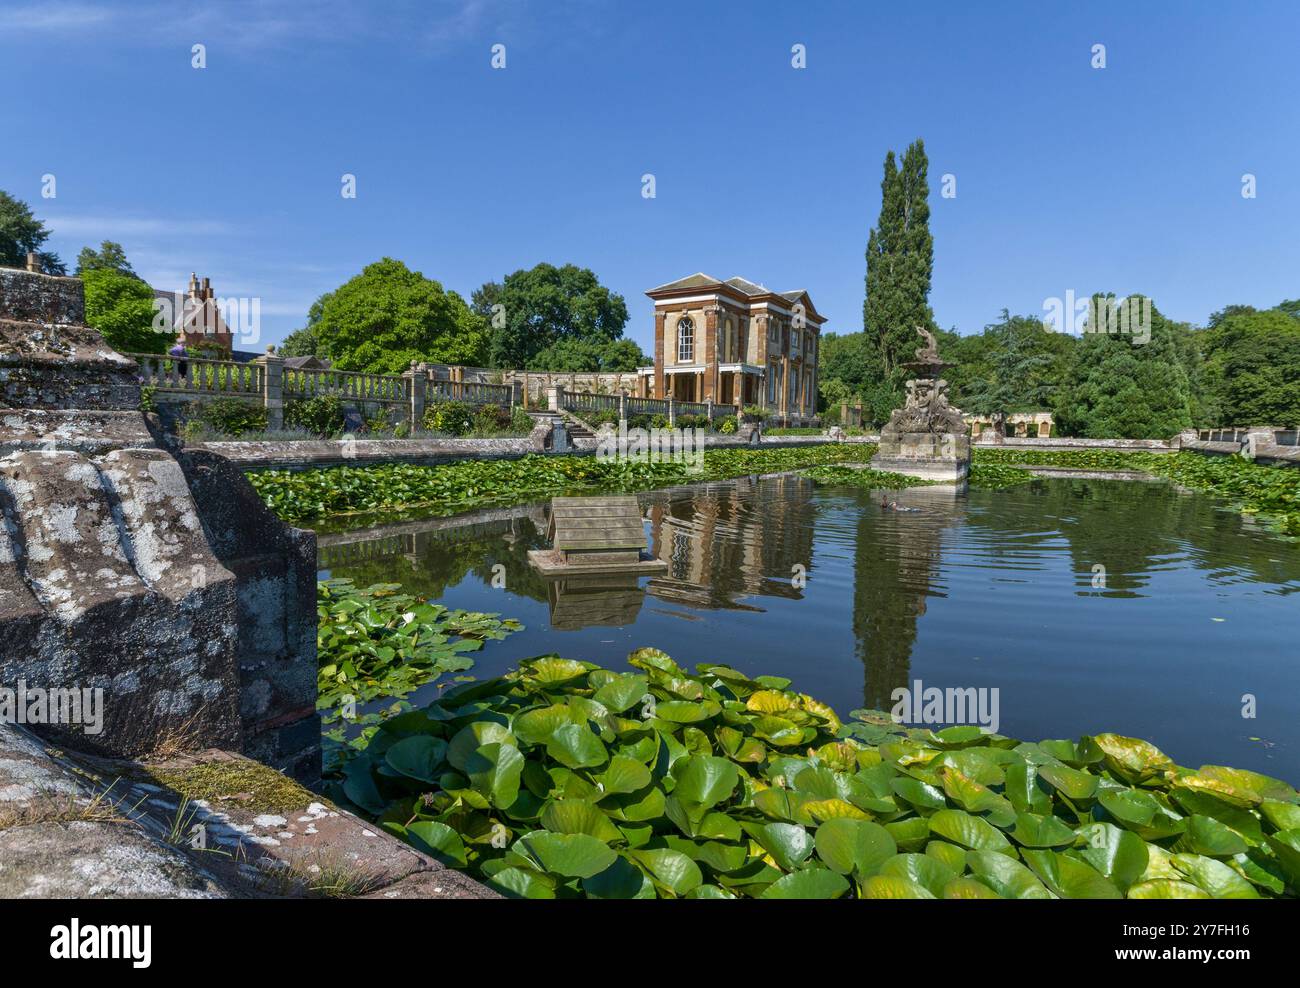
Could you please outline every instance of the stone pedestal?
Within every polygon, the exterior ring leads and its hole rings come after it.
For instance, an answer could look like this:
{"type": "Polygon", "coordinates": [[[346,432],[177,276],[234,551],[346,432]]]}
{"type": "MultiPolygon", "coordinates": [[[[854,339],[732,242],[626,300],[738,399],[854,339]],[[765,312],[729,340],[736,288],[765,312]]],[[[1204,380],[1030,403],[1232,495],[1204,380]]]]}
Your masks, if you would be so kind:
{"type": "Polygon", "coordinates": [[[902,474],[928,480],[951,482],[959,482],[968,477],[971,459],[970,437],[960,433],[892,433],[882,432],[877,453],[870,462],[871,469],[902,474]]]}

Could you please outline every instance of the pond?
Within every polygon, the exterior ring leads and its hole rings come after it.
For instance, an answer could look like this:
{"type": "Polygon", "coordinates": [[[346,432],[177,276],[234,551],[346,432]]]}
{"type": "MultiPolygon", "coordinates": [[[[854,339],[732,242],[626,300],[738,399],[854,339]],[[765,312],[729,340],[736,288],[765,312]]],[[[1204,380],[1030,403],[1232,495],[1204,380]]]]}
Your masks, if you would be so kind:
{"type": "MultiPolygon", "coordinates": [[[[475,677],[499,674],[526,657],[552,652],[620,669],[632,648],[654,645],[690,669],[700,661],[725,662],[749,674],[786,675],[797,689],[831,704],[843,715],[858,707],[890,710],[896,687],[997,689],[999,732],[1028,740],[1113,732],[1151,740],[1182,765],[1227,764],[1294,781],[1300,776],[1300,552],[1217,501],[1155,482],[1047,477],[1001,491],[918,488],[887,494],[907,511],[882,507],[880,492],[819,486],[792,474],[675,488],[641,495],[649,547],[669,565],[664,576],[547,582],[528,566],[527,550],[545,545],[546,506],[539,504],[320,538],[322,575],[351,577],[359,586],[392,581],[450,607],[495,612],[520,620],[527,629],[476,653],[475,677]]],[[[417,704],[437,697],[432,685],[408,698],[417,704]]]]}

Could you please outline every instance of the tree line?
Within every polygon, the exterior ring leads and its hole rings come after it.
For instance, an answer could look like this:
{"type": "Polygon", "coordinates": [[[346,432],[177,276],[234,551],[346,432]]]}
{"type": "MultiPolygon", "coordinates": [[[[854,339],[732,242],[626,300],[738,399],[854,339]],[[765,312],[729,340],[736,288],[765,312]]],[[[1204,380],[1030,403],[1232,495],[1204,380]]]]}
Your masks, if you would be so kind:
{"type": "Polygon", "coordinates": [[[838,405],[844,399],[862,403],[866,418],[881,425],[902,402],[907,368],[919,340],[914,327],[924,326],[937,335],[942,356],[956,365],[945,372],[954,406],[997,420],[1020,411],[1050,410],[1060,434],[1087,437],[1167,438],[1191,426],[1240,425],[1300,426],[1300,300],[1286,300],[1267,310],[1234,304],[1212,314],[1203,328],[1169,319],[1148,296],[1130,296],[1128,310],[1110,293],[1093,294],[1078,335],[1056,331],[1039,316],[1013,315],[1006,309],[977,335],[939,329],[928,301],[933,265],[933,239],[929,230],[927,162],[923,141],[916,140],[899,160],[891,150],[885,158],[879,219],[868,235],[862,332],[822,335],[819,376],[823,407],[838,405]],[[1138,315],[1141,326],[1127,324],[1120,316],[1138,315]]]}
{"type": "MultiPolygon", "coordinates": [[[[624,298],[603,286],[591,270],[573,265],[540,264],[483,284],[468,300],[400,261],[385,256],[337,288],[320,296],[309,308],[305,325],[289,334],[279,350],[284,356],[316,356],[329,359],[337,369],[375,373],[402,373],[414,361],[558,372],[631,371],[651,362],[624,333],[629,316],[624,298]]],[[[87,246],[80,252],[74,273],[85,282],[86,320],[118,351],[162,353],[172,345],[171,336],[154,330],[154,291],[134,272],[120,243],[105,240],[98,249],[87,246]]],[[[42,272],[64,275],[68,269],[58,255],[43,249],[50,233],[26,204],[0,190],[0,266],[24,267],[28,252],[36,251],[42,272]]]]}
{"type": "MultiPolygon", "coordinates": [[[[885,156],[879,218],[868,234],[862,332],[822,334],[819,372],[822,409],[861,401],[867,418],[879,425],[901,404],[920,325],[934,332],[948,361],[953,405],[995,419],[1021,411],[1050,410],[1060,434],[1090,437],[1166,438],[1191,425],[1300,425],[1300,299],[1285,300],[1268,309],[1230,304],[1199,326],[1168,319],[1151,300],[1143,315],[1143,333],[1113,332],[1097,314],[1111,314],[1118,303],[1111,294],[1095,294],[1079,335],[1054,331],[1038,316],[1003,313],[976,335],[939,329],[929,302],[935,245],[929,229],[928,164],[923,142],[917,139],[899,159],[892,150],[885,156]]],[[[546,371],[630,371],[651,361],[625,333],[628,305],[585,267],[542,263],[480,286],[468,300],[398,260],[383,257],[311,305],[304,326],[289,334],[280,349],[285,356],[320,356],[344,370],[399,374],[415,361],[546,371]]],[[[85,280],[87,320],[118,350],[162,353],[173,341],[153,329],[153,292],[133,270],[119,243],[81,250],[74,272],[85,280]]],[[[61,258],[43,248],[50,233],[25,204],[0,190],[0,265],[22,267],[30,250],[46,273],[67,273],[61,258]]]]}

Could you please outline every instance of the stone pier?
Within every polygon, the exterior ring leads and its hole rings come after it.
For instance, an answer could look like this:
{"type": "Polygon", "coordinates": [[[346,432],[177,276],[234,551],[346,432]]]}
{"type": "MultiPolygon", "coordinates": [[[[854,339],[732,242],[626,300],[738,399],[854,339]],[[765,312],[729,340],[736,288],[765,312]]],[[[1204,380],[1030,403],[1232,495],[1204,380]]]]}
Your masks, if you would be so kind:
{"type": "Polygon", "coordinates": [[[85,322],[81,280],[0,268],[0,616],[0,687],[28,698],[44,697],[43,711],[8,712],[40,736],[79,751],[110,757],[140,758],[157,751],[215,747],[241,752],[308,782],[320,777],[320,736],[316,699],[315,535],[288,527],[268,511],[234,464],[211,452],[182,452],[166,447],[140,411],[140,387],[134,362],[115,352],[85,322]]]}

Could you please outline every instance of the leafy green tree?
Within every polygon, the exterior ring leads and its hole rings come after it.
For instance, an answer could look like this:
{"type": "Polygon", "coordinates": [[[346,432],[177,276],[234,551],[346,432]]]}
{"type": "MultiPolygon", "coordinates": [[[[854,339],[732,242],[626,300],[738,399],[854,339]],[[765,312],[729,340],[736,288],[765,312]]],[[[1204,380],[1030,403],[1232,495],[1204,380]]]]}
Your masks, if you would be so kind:
{"type": "Polygon", "coordinates": [[[1243,312],[1226,316],[1204,334],[1206,388],[1217,419],[1202,424],[1244,426],[1259,425],[1300,426],[1300,321],[1279,307],[1272,310],[1243,312]]]}
{"type": "Polygon", "coordinates": [[[139,278],[126,275],[111,267],[86,270],[81,276],[84,286],[86,323],[99,331],[109,345],[120,352],[164,353],[174,338],[169,332],[157,332],[154,327],[155,309],[153,291],[139,278]]]}
{"type": "Polygon", "coordinates": [[[397,374],[407,370],[413,360],[470,365],[482,364],[487,354],[487,325],[456,292],[444,290],[441,284],[407,268],[402,262],[386,257],[365,267],[361,273],[321,299],[318,317],[310,324],[322,352],[340,370],[397,374]]]}
{"type": "MultiPolygon", "coordinates": [[[[1137,334],[1107,333],[1101,324],[1090,324],[1076,346],[1076,357],[1057,397],[1054,417],[1063,434],[1093,438],[1167,438],[1192,425],[1192,404],[1191,388],[1180,346],[1180,326],[1166,319],[1152,303],[1150,307],[1150,341],[1141,344],[1137,334]]],[[[1114,296],[1094,296],[1094,307],[1111,304],[1114,296]]]]}
{"type": "Polygon", "coordinates": [[[66,275],[66,267],[57,254],[40,249],[50,235],[43,222],[35,218],[28,205],[0,189],[0,266],[25,268],[27,253],[34,252],[38,253],[41,269],[45,274],[66,275]]]}
{"type": "MultiPolygon", "coordinates": [[[[538,355],[564,341],[606,344],[621,338],[628,319],[628,312],[624,299],[601,284],[591,270],[570,264],[559,267],[542,262],[531,269],[514,271],[501,282],[486,282],[472,297],[474,311],[491,325],[490,366],[500,368],[532,368],[538,355]]],[[[557,359],[572,360],[573,350],[554,351],[557,359]]]]}
{"type": "Polygon", "coordinates": [[[313,327],[307,326],[293,331],[287,335],[276,350],[280,355],[286,357],[312,357],[323,356],[320,341],[313,327]]]}
{"type": "Polygon", "coordinates": [[[928,227],[928,161],[920,138],[907,148],[899,167],[892,150],[886,154],[882,184],[882,203],[877,226],[870,231],[866,255],[866,299],[864,303],[864,325],[871,348],[871,383],[885,388],[875,392],[894,406],[902,401],[903,383],[909,375],[901,365],[911,360],[920,341],[915,327],[937,328],[928,302],[933,266],[933,239],[928,227]]]}
{"type": "Polygon", "coordinates": [[[540,371],[590,372],[595,371],[630,372],[650,362],[634,341],[627,339],[608,341],[596,341],[569,338],[559,340],[533,356],[524,369],[540,371]]]}
{"type": "Polygon", "coordinates": [[[988,345],[988,372],[984,377],[973,382],[963,400],[967,403],[964,410],[991,416],[995,423],[1001,423],[1008,413],[1042,408],[1047,405],[1051,384],[1047,376],[1053,363],[1052,357],[1038,343],[1037,338],[1049,336],[1041,322],[1023,317],[1014,317],[1004,308],[1001,321],[987,326],[983,335],[988,345]]]}
{"type": "Polygon", "coordinates": [[[858,396],[876,379],[872,372],[873,349],[865,331],[840,335],[829,332],[820,337],[818,353],[819,365],[819,378],[823,381],[840,381],[849,395],[858,396]]]}
{"type": "Polygon", "coordinates": [[[125,252],[120,244],[106,239],[98,251],[87,245],[78,253],[76,273],[79,277],[92,270],[111,270],[128,277],[139,279],[126,257],[125,252]]]}
{"type": "Polygon", "coordinates": [[[287,357],[301,357],[305,356],[328,357],[323,344],[316,332],[316,326],[320,319],[326,303],[332,297],[332,293],[325,293],[314,302],[309,309],[305,326],[288,334],[278,349],[280,354],[287,357]]]}

